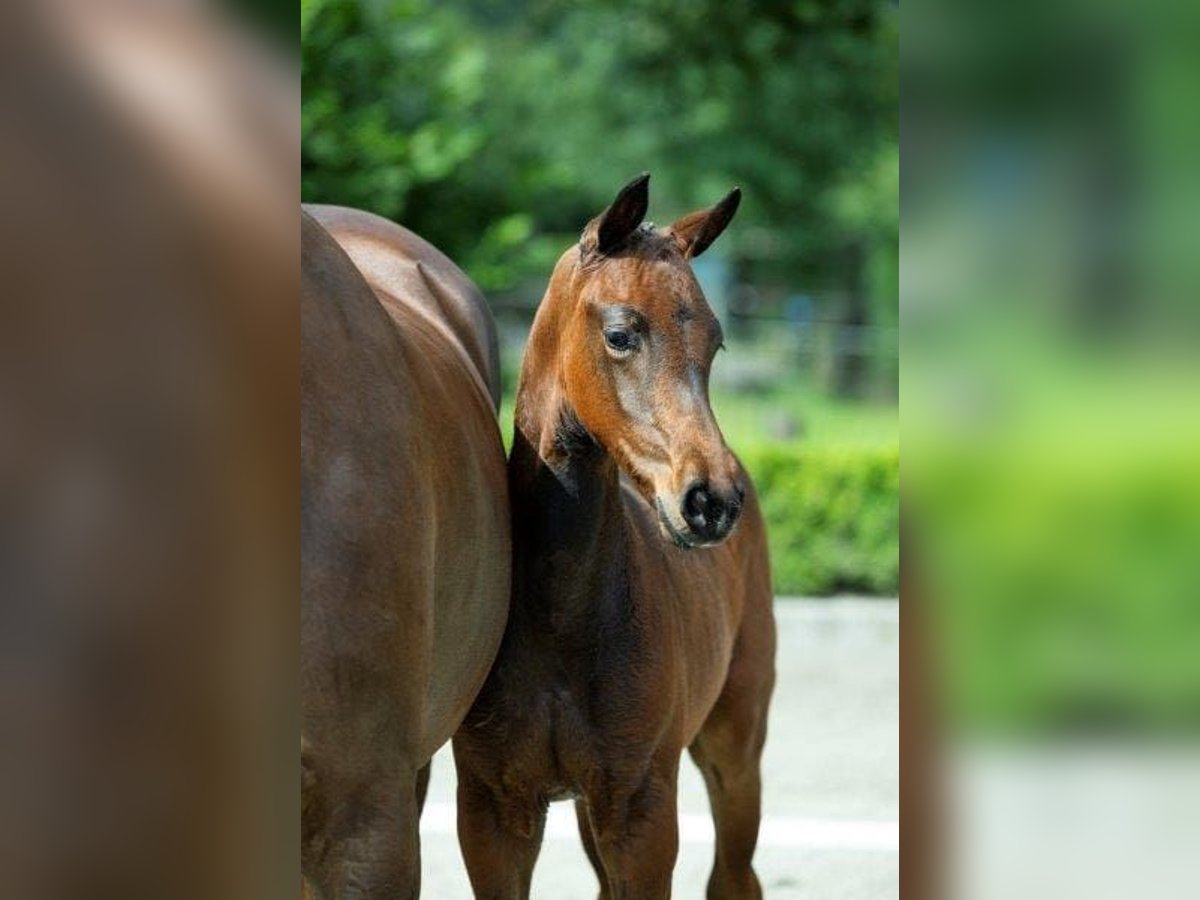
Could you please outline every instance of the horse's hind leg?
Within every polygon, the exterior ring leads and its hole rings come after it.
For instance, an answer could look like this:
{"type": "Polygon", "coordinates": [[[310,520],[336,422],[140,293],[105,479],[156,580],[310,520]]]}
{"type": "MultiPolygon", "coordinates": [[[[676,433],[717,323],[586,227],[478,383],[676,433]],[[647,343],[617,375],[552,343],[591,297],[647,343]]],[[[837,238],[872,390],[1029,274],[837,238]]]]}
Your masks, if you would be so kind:
{"type": "Polygon", "coordinates": [[[411,900],[419,896],[420,878],[419,823],[416,771],[391,758],[379,759],[365,774],[352,781],[343,771],[331,770],[305,741],[302,745],[301,899],[336,898],[343,900],[371,900],[382,897],[411,900]]]}
{"type": "Polygon", "coordinates": [[[418,770],[416,778],[416,801],[419,815],[423,812],[430,779],[432,759],[418,770]]]}
{"type": "Polygon", "coordinates": [[[345,822],[337,830],[328,867],[320,881],[325,884],[326,896],[355,900],[372,900],[385,897],[400,900],[416,900],[420,892],[420,856],[417,803],[412,778],[396,790],[378,791],[378,802],[358,810],[354,822],[345,822]]]}
{"type": "Polygon", "coordinates": [[[415,798],[402,809],[403,821],[377,825],[374,829],[346,843],[338,880],[341,889],[334,896],[356,900],[371,900],[378,897],[391,897],[416,900],[420,893],[420,857],[415,798]]]}
{"type": "Polygon", "coordinates": [[[762,891],[752,866],[761,816],[761,788],[760,761],[766,733],[767,710],[774,681],[774,622],[769,605],[747,610],[723,691],[689,750],[703,775],[709,795],[716,833],[715,863],[708,885],[707,900],[761,898],[762,891]]]}

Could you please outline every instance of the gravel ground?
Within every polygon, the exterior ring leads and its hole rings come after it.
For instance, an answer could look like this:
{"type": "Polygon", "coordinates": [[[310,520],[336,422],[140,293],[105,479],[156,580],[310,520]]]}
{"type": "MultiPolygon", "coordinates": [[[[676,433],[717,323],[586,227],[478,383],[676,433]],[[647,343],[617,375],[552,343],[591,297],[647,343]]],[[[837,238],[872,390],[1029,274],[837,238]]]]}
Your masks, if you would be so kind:
{"type": "MultiPolygon", "coordinates": [[[[833,900],[887,900],[898,897],[898,603],[894,600],[839,598],[834,600],[780,599],[775,603],[779,627],[778,678],[764,760],[764,822],[755,864],[767,897],[833,900]]],[[[435,759],[426,812],[422,821],[423,897],[453,900],[472,897],[454,834],[454,770],[448,746],[435,759]]],[[[595,900],[598,886],[576,835],[572,804],[553,804],[535,876],[532,897],[550,900],[595,900]]],[[[703,783],[685,753],[680,780],[681,848],[674,879],[675,897],[702,898],[712,855],[712,835],[703,783]]]]}

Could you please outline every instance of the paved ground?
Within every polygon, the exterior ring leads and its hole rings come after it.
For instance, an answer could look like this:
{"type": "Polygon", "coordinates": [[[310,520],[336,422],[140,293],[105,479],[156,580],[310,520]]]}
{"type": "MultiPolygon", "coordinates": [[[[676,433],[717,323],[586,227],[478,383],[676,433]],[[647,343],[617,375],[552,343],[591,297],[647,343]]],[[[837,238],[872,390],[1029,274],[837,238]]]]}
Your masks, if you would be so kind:
{"type": "MultiPolygon", "coordinates": [[[[898,606],[896,601],[846,598],[828,601],[780,600],[776,605],[779,627],[778,680],[764,762],[764,824],[755,863],[767,896],[776,900],[887,900],[898,897],[898,606]]],[[[422,824],[424,897],[457,900],[471,896],[454,833],[454,772],[448,747],[435,758],[428,802],[422,824]]],[[[597,884],[577,838],[571,804],[552,805],[545,841],[534,876],[533,897],[549,900],[595,900],[597,884]]],[[[685,754],[680,781],[681,849],[675,875],[676,898],[703,898],[712,852],[712,834],[703,782],[685,754]]]]}
{"type": "Polygon", "coordinates": [[[1200,895],[1200,744],[1194,736],[1142,736],[1126,734],[1104,738],[1093,735],[1060,736],[1039,741],[959,742],[947,747],[944,792],[948,827],[943,853],[950,896],[984,900],[1118,900],[1196,900],[1200,895]]]}

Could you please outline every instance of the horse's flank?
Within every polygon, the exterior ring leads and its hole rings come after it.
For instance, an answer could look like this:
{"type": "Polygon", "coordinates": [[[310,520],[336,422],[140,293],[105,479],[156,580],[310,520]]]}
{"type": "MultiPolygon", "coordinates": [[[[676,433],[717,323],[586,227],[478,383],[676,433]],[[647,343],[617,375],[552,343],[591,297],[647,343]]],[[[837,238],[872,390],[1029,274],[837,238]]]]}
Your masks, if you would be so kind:
{"type": "MultiPolygon", "coordinates": [[[[492,662],[506,620],[511,552],[503,450],[485,379],[487,355],[477,369],[454,334],[470,322],[437,323],[443,299],[432,296],[421,270],[440,271],[444,258],[424,255],[423,245],[408,241],[392,246],[393,263],[378,244],[372,251],[377,266],[362,271],[314,217],[302,212],[301,524],[302,863],[305,877],[328,896],[343,896],[352,886],[364,896],[411,896],[420,884],[416,829],[424,766],[462,721],[492,662]],[[389,271],[408,272],[410,277],[377,283],[389,271]]],[[[352,225],[356,213],[338,211],[339,221],[352,225]]],[[[484,334],[474,340],[475,351],[488,345],[484,334]]],[[[461,297],[461,308],[470,309],[473,296],[461,297]]]]}

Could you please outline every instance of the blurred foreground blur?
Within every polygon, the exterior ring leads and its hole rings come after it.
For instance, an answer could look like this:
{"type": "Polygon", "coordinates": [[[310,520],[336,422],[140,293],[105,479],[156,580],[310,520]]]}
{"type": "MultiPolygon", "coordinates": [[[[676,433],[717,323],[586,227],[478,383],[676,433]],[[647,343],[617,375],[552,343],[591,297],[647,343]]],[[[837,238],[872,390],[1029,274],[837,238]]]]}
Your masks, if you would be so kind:
{"type": "MultiPolygon", "coordinates": [[[[925,693],[909,680],[906,711],[932,702],[942,740],[904,757],[906,768],[924,758],[938,765],[939,806],[933,789],[903,799],[935,811],[937,850],[923,851],[946,896],[970,898],[1200,897],[1200,453],[1200,267],[1195,225],[1200,203],[1200,120],[1194,114],[1200,8],[1188,3],[1064,3],[923,4],[907,8],[902,72],[903,218],[901,296],[906,516],[906,608],[922,628],[925,693]]],[[[904,837],[927,846],[931,835],[904,837]]]]}
{"type": "Polygon", "coordinates": [[[0,569],[0,894],[14,898],[256,898],[296,895],[296,454],[298,317],[296,313],[297,101],[293,76],[233,22],[196,4],[48,2],[5,4],[0,12],[0,569]]]}
{"type": "MultiPolygon", "coordinates": [[[[6,897],[261,897],[296,894],[295,619],[296,181],[299,159],[294,78],[232,23],[195,5],[6,3],[0,19],[0,585],[0,864],[6,897]]],[[[901,278],[906,516],[906,625],[918,628],[922,682],[903,701],[907,721],[929,722],[937,739],[904,756],[905,776],[930,761],[937,785],[902,802],[938,825],[904,832],[903,849],[931,857],[945,895],[968,898],[1197,897],[1200,883],[1200,417],[1197,412],[1200,263],[1193,222],[1200,207],[1200,119],[1195,114],[1197,6],[1165,0],[1141,6],[1071,3],[905,7],[902,67],[905,202],[901,278]]]]}

